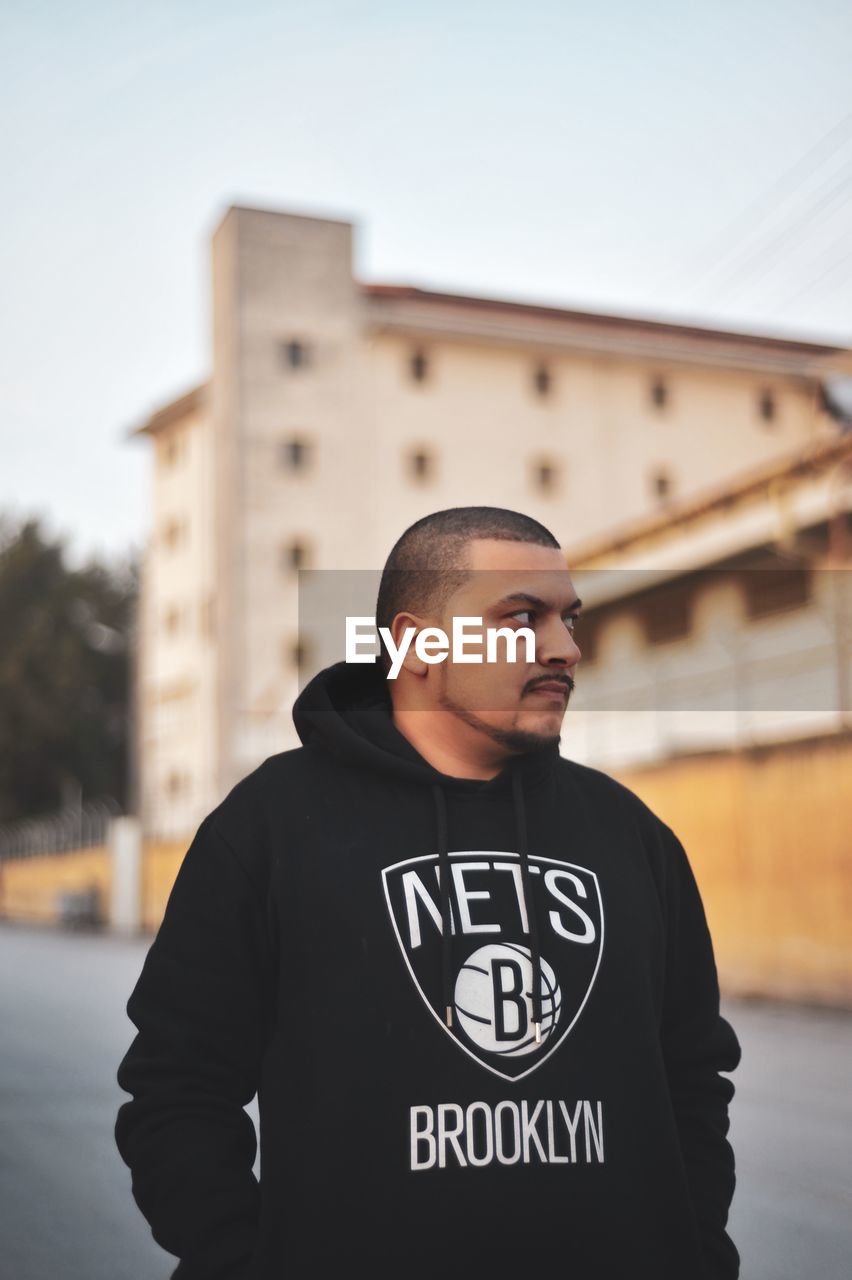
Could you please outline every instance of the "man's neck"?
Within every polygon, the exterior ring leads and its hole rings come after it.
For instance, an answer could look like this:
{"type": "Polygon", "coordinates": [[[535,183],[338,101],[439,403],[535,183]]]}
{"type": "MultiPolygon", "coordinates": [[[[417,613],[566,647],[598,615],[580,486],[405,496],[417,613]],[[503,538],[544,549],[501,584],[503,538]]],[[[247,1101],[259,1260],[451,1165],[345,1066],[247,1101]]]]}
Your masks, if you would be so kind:
{"type": "Polygon", "coordinates": [[[430,710],[394,708],[392,712],[393,723],[397,729],[426,761],[440,772],[453,777],[488,780],[496,776],[506,765],[509,755],[474,730],[459,724],[458,720],[440,709],[430,710]]]}

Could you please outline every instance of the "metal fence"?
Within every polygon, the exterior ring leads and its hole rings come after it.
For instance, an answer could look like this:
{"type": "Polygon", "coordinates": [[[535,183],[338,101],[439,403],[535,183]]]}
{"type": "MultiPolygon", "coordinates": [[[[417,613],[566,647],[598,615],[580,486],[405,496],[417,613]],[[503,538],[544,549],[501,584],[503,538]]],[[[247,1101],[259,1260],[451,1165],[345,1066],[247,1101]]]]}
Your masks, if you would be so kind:
{"type": "Polygon", "coordinates": [[[46,854],[67,852],[106,843],[110,821],[121,813],[121,806],[111,796],[67,807],[54,814],[41,817],[21,820],[0,826],[0,861],[46,854]]]}

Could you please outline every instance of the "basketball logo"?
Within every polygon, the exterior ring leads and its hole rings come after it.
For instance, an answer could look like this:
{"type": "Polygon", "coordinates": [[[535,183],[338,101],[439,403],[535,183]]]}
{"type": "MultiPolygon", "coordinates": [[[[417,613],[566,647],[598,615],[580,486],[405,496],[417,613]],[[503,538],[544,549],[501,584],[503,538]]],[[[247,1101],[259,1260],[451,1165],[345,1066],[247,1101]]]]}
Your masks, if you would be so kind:
{"type": "MultiPolygon", "coordinates": [[[[480,1050],[505,1056],[520,1056],[541,1048],[535,1041],[532,1019],[533,966],[530,949],[516,943],[493,943],[480,948],[472,953],[457,975],[454,997],[456,1018],[465,1033],[480,1050]]],[[[561,995],[554,970],[546,960],[540,958],[541,984],[541,1044],[549,1038],[559,1019],[561,995]]]]}
{"type": "Polygon", "coordinates": [[[520,855],[512,851],[456,850],[449,852],[450,924],[451,990],[444,990],[444,924],[441,859],[436,853],[406,858],[382,869],[382,877],[390,923],[416,989],[443,1034],[450,1037],[459,1049],[490,1073],[513,1082],[532,1073],[557,1051],[575,1026],[591,994],[601,962],[604,934],[603,904],[597,874],[581,864],[533,854],[529,856],[530,884],[526,887],[534,895],[540,932],[538,987],[541,998],[541,1038],[537,1043],[533,1021],[533,965],[526,893],[520,855]]]}

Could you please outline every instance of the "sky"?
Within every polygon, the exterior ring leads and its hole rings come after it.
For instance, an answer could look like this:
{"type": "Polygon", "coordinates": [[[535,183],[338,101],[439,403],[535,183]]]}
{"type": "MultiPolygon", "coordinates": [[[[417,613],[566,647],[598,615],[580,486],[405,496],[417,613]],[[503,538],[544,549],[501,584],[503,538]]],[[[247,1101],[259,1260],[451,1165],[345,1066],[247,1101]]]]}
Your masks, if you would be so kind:
{"type": "Polygon", "coordinates": [[[209,238],[229,204],[245,204],[354,221],[357,274],[360,278],[852,344],[852,11],[845,0],[586,1],[430,0],[429,5],[343,0],[243,0],[242,4],[109,0],[0,1],[0,173],[6,193],[0,212],[0,512],[14,519],[39,514],[50,536],[66,538],[71,564],[93,556],[116,560],[142,546],[149,524],[150,466],[146,442],[126,439],[130,427],[209,374],[209,238]]]}

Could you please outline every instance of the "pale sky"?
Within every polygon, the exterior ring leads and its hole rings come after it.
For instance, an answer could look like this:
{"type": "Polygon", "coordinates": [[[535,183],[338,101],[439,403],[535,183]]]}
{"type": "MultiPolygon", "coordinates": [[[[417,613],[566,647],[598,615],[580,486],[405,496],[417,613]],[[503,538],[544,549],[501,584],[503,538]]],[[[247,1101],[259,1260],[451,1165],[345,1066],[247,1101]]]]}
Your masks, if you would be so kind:
{"type": "Polygon", "coordinates": [[[363,278],[852,343],[852,11],[846,0],[585,1],[432,0],[425,4],[332,0],[221,1],[3,0],[0,4],[0,169],[4,182],[0,332],[0,512],[44,515],[50,532],[68,534],[74,560],[94,551],[111,556],[142,543],[148,528],[149,460],[144,442],[127,443],[126,429],[209,372],[208,254],[210,233],[229,204],[241,203],[354,220],[358,276],[363,278]]]}

